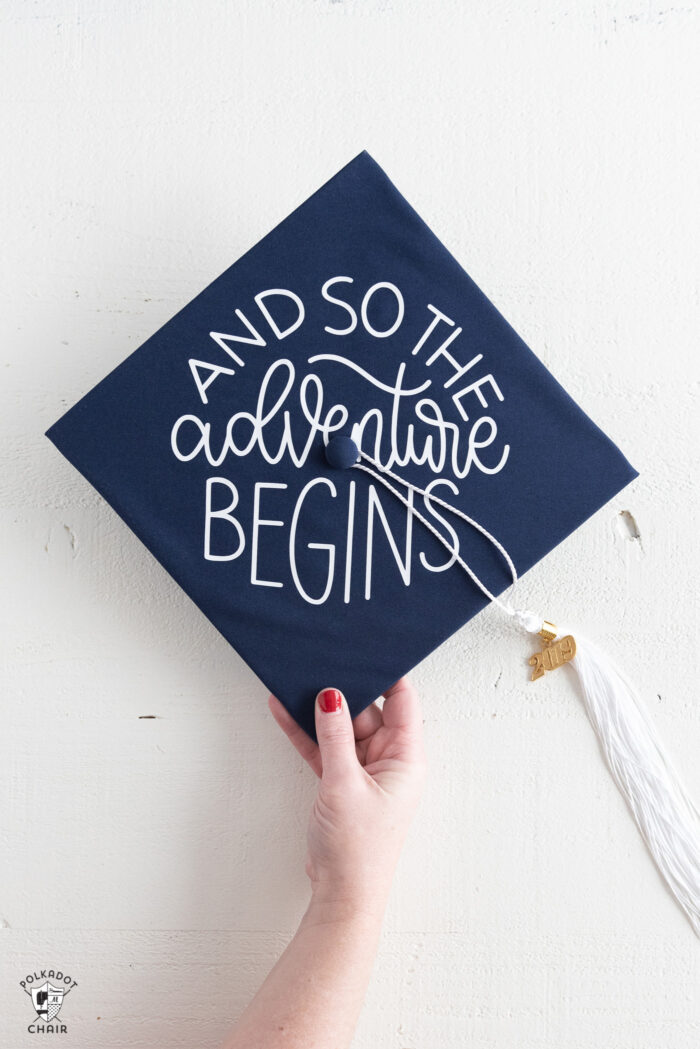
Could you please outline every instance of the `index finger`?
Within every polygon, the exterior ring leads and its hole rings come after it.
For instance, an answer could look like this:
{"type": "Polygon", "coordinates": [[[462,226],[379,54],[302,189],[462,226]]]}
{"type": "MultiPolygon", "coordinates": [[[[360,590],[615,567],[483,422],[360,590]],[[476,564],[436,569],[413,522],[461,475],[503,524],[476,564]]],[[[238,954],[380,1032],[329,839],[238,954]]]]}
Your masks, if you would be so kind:
{"type": "Polygon", "coordinates": [[[385,699],[382,710],[384,725],[392,729],[401,729],[418,738],[422,737],[423,721],[419,698],[415,688],[407,677],[402,677],[384,693],[385,699]]]}

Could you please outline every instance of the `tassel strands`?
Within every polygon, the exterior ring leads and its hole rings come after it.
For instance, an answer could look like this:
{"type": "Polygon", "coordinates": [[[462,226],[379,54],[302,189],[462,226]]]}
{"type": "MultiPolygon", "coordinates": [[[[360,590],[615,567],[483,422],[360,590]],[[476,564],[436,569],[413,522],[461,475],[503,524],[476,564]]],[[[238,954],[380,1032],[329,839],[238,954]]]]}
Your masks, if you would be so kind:
{"type": "MultiPolygon", "coordinates": [[[[596,734],[611,773],[663,878],[687,916],[696,934],[700,937],[700,816],[663,747],[654,724],[634,686],[616,664],[600,648],[576,632],[575,656],[568,661],[578,677],[587,714],[596,734]]],[[[549,647],[573,640],[570,634],[563,633],[556,642],[553,638],[538,657],[547,652],[549,647]]]]}

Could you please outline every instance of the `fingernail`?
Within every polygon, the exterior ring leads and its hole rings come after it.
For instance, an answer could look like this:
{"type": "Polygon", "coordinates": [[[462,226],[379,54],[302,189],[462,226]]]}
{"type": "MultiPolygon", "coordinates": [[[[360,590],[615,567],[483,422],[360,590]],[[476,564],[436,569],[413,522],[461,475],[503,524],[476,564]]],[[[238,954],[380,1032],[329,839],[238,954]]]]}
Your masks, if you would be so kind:
{"type": "Polygon", "coordinates": [[[325,688],[318,695],[318,700],[321,710],[326,713],[337,712],[341,710],[343,697],[341,692],[336,689],[330,688],[325,688]]]}

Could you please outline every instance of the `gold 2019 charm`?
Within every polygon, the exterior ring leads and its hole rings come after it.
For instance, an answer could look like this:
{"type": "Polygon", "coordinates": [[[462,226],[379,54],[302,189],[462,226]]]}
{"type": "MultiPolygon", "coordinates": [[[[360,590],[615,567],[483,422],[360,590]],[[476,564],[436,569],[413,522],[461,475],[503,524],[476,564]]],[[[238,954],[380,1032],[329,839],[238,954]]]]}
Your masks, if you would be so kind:
{"type": "Polygon", "coordinates": [[[558,640],[548,642],[542,650],[534,654],[529,660],[529,664],[535,668],[530,679],[534,681],[545,675],[545,671],[551,671],[573,659],[576,653],[576,644],[573,635],[568,635],[558,640]]]}

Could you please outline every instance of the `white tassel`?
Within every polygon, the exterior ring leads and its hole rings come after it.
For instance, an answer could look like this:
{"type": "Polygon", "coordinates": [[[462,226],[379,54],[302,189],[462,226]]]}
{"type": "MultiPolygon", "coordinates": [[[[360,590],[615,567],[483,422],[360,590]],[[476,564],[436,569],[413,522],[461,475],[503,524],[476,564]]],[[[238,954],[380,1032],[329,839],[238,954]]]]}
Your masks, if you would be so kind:
{"type": "Polygon", "coordinates": [[[589,718],[597,734],[611,772],[662,875],[700,938],[700,818],[663,749],[653,724],[633,686],[626,677],[602,651],[577,633],[572,636],[558,629],[531,611],[518,610],[492,593],[452,545],[395,485],[401,485],[409,495],[418,494],[450,511],[484,536],[505,560],[515,585],[518,577],[513,561],[504,546],[482,525],[456,507],[409,482],[354,446],[352,467],[364,471],[381,483],[434,535],[488,600],[530,633],[540,633],[546,646],[531,659],[534,680],[568,662],[577,672],[589,718]]]}
{"type": "Polygon", "coordinates": [[[581,685],[587,713],[599,739],[610,770],[664,879],[688,917],[696,933],[700,937],[700,817],[663,748],[654,725],[633,685],[608,656],[575,631],[576,653],[570,664],[576,671],[581,685]]]}

